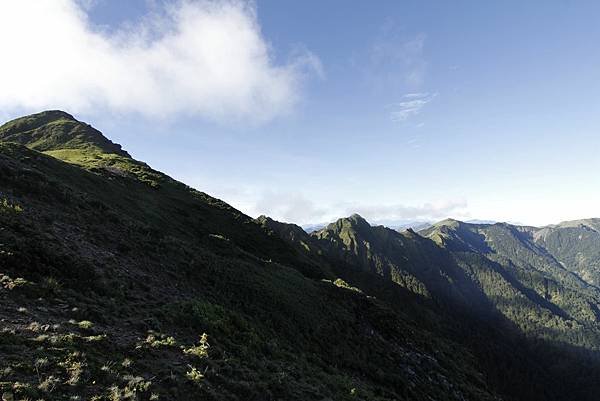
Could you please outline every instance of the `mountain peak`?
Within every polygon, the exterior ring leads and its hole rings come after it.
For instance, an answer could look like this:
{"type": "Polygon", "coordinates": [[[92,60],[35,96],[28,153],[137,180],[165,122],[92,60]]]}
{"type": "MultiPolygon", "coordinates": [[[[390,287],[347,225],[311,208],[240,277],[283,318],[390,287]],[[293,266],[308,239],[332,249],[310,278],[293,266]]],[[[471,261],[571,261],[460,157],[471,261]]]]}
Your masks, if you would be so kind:
{"type": "Polygon", "coordinates": [[[452,218],[448,218],[443,220],[442,220],[432,225],[432,227],[437,228],[442,227],[457,228],[466,223],[463,222],[452,218]]]}
{"type": "Polygon", "coordinates": [[[370,223],[360,215],[357,213],[353,213],[352,215],[346,218],[345,219],[357,224],[364,225],[370,225],[370,223]]]}
{"type": "Polygon", "coordinates": [[[76,119],[70,114],[64,111],[60,110],[47,110],[38,113],[23,117],[21,118],[29,118],[40,121],[45,120],[50,121],[54,121],[62,119],[76,121],[76,119]]]}
{"type": "Polygon", "coordinates": [[[371,228],[370,223],[357,213],[355,213],[347,217],[340,218],[336,221],[330,224],[322,230],[330,230],[339,231],[349,228],[353,230],[371,228]]]}
{"type": "Polygon", "coordinates": [[[255,222],[267,229],[277,233],[282,237],[289,237],[293,238],[298,237],[307,237],[308,235],[301,227],[295,224],[282,222],[275,220],[268,216],[264,215],[261,215],[255,219],[255,222]]]}
{"type": "Polygon", "coordinates": [[[275,220],[273,220],[273,219],[268,216],[267,216],[263,214],[263,215],[258,216],[255,220],[260,224],[269,223],[275,220]]]}
{"type": "Polygon", "coordinates": [[[121,148],[121,145],[112,142],[101,133],[90,125],[77,120],[70,114],[60,110],[48,110],[9,121],[0,127],[0,141],[15,142],[35,150],[43,152],[71,150],[86,151],[93,153],[115,154],[130,158],[129,154],[121,148]]]}

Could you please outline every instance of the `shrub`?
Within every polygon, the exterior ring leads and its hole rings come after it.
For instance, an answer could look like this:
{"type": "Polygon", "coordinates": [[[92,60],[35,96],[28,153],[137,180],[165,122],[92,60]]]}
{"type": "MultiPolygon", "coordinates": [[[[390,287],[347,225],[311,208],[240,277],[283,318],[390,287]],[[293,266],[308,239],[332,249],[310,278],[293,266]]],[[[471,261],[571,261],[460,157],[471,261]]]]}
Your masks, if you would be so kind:
{"type": "Polygon", "coordinates": [[[200,383],[204,380],[204,375],[197,369],[195,367],[189,366],[190,370],[186,373],[186,377],[190,380],[195,383],[200,383]]]}
{"type": "Polygon", "coordinates": [[[23,211],[23,207],[18,204],[12,202],[6,198],[3,198],[0,202],[0,212],[13,213],[20,213],[23,211]]]}
{"type": "Polygon", "coordinates": [[[332,283],[338,287],[343,288],[357,292],[362,293],[362,292],[359,288],[351,286],[346,282],[340,278],[338,278],[332,283]]]}
{"type": "Polygon", "coordinates": [[[144,342],[152,348],[156,348],[164,346],[175,346],[177,343],[174,337],[168,336],[162,334],[158,334],[151,332],[147,337],[144,342]]]}
{"type": "Polygon", "coordinates": [[[93,328],[94,326],[94,324],[90,321],[86,320],[82,320],[84,321],[81,321],[77,324],[79,328],[86,330],[89,330],[93,328]]]}
{"type": "Polygon", "coordinates": [[[11,290],[18,288],[24,287],[33,284],[23,278],[18,277],[18,278],[13,279],[10,277],[6,275],[2,275],[1,277],[0,275],[0,285],[6,289],[11,290]]]}
{"type": "Polygon", "coordinates": [[[55,294],[59,293],[62,289],[62,285],[56,278],[52,277],[47,277],[41,282],[41,286],[49,292],[55,294]]]}
{"type": "Polygon", "coordinates": [[[199,358],[206,358],[208,355],[208,350],[210,346],[208,342],[208,335],[205,333],[203,333],[199,340],[199,344],[183,350],[183,353],[193,355],[199,358]]]}

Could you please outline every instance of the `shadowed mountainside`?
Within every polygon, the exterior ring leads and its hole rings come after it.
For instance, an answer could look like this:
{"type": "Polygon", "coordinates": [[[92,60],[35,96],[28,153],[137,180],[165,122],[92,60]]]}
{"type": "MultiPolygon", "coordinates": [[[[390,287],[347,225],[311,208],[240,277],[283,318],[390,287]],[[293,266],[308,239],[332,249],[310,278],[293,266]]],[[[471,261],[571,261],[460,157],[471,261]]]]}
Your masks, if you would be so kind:
{"type": "MultiPolygon", "coordinates": [[[[490,355],[487,343],[492,341],[524,344],[526,349],[519,351],[522,357],[529,353],[535,364],[543,365],[551,377],[585,382],[584,390],[590,394],[592,377],[598,377],[599,362],[597,353],[600,342],[600,325],[598,312],[600,292],[557,261],[550,250],[543,247],[539,239],[539,233],[549,229],[515,226],[503,223],[485,224],[472,224],[450,219],[438,223],[418,234],[411,230],[400,233],[382,226],[372,226],[357,214],[347,218],[343,218],[321,230],[310,234],[295,233],[294,238],[302,238],[304,252],[316,254],[333,266],[337,266],[335,273],[346,280],[350,286],[362,289],[390,302],[397,307],[405,308],[407,299],[413,304],[422,304],[419,296],[430,300],[439,308],[438,315],[451,316],[452,321],[471,325],[468,333],[458,330],[465,340],[464,345],[474,350],[476,355],[483,351],[482,364],[490,355]],[[382,284],[377,285],[374,276],[395,284],[407,292],[402,296],[390,296],[390,288],[382,284]],[[516,336],[511,339],[496,337],[498,333],[486,331],[487,339],[481,341],[479,330],[490,325],[501,330],[504,337],[516,336]],[[586,372],[582,374],[579,368],[585,364],[586,372]],[[545,341],[548,346],[540,347],[540,341],[545,341]],[[556,361],[556,351],[563,355],[556,361]],[[364,272],[371,273],[365,280],[364,272]]],[[[262,224],[276,232],[285,233],[285,224],[262,218],[262,224]]],[[[283,234],[282,238],[294,242],[291,236],[283,234]]],[[[493,357],[502,360],[505,356],[497,354],[493,357]]],[[[424,313],[416,309],[412,313],[424,313]]]]}

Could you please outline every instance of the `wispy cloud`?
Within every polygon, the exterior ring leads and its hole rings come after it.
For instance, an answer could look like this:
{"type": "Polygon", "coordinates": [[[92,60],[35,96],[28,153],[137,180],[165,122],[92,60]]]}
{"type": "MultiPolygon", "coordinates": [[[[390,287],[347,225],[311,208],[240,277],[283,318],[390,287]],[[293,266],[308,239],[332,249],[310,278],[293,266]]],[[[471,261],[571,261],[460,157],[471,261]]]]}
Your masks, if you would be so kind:
{"type": "Polygon", "coordinates": [[[300,97],[302,82],[308,73],[322,74],[322,67],[318,58],[307,50],[296,50],[287,62],[276,62],[268,41],[262,35],[254,3],[241,0],[178,0],[159,7],[135,25],[129,25],[111,33],[91,25],[87,14],[95,0],[2,0],[0,4],[0,48],[6,57],[0,65],[0,108],[35,110],[46,108],[65,108],[76,113],[94,113],[100,110],[137,113],[152,118],[181,114],[201,116],[215,121],[229,121],[233,119],[255,122],[265,121],[290,111],[300,97]]]}
{"type": "Polygon", "coordinates": [[[407,33],[402,25],[389,18],[379,28],[371,39],[365,52],[354,54],[352,62],[363,74],[365,84],[369,86],[372,91],[379,92],[417,90],[424,83],[428,64],[423,55],[427,37],[425,33],[407,33]]]}
{"type": "Polygon", "coordinates": [[[408,120],[409,118],[419,114],[423,108],[437,96],[437,93],[411,93],[403,95],[402,101],[389,106],[392,110],[390,113],[391,120],[395,122],[402,122],[408,120]]]}
{"type": "Polygon", "coordinates": [[[370,70],[377,74],[372,77],[389,86],[396,87],[400,86],[419,87],[423,82],[427,65],[423,57],[423,50],[426,38],[425,34],[418,34],[413,37],[404,37],[394,32],[390,27],[382,30],[382,32],[372,45],[370,51],[370,70]]]}

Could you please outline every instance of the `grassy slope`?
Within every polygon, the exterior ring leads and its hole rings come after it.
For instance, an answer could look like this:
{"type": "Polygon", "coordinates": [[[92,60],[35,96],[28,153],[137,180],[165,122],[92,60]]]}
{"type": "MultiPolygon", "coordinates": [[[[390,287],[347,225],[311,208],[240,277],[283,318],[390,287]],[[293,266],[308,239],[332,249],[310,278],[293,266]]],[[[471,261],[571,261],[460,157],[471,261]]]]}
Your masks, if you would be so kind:
{"type": "Polygon", "coordinates": [[[110,141],[97,130],[87,124],[82,123],[74,119],[70,114],[56,110],[51,110],[23,117],[8,122],[0,127],[0,140],[19,143],[39,151],[58,150],[71,150],[75,149],[89,153],[105,153],[128,157],[128,153],[121,149],[121,146],[110,141]]]}
{"type": "MultiPolygon", "coordinates": [[[[484,400],[493,398],[471,354],[457,343],[436,335],[405,313],[337,282],[313,259],[286,245],[283,241],[225,203],[180,184],[121,153],[106,153],[106,149],[84,145],[57,149],[52,134],[46,142],[41,124],[32,145],[49,154],[45,155],[17,144],[0,143],[0,304],[0,388],[20,398],[64,399],[76,394],[83,399],[346,400],[459,399],[484,400]],[[208,340],[199,339],[206,332],[208,340]]],[[[18,139],[13,125],[9,125],[12,140],[18,139]]],[[[49,132],[55,132],[55,122],[49,121],[49,132]]]]}

